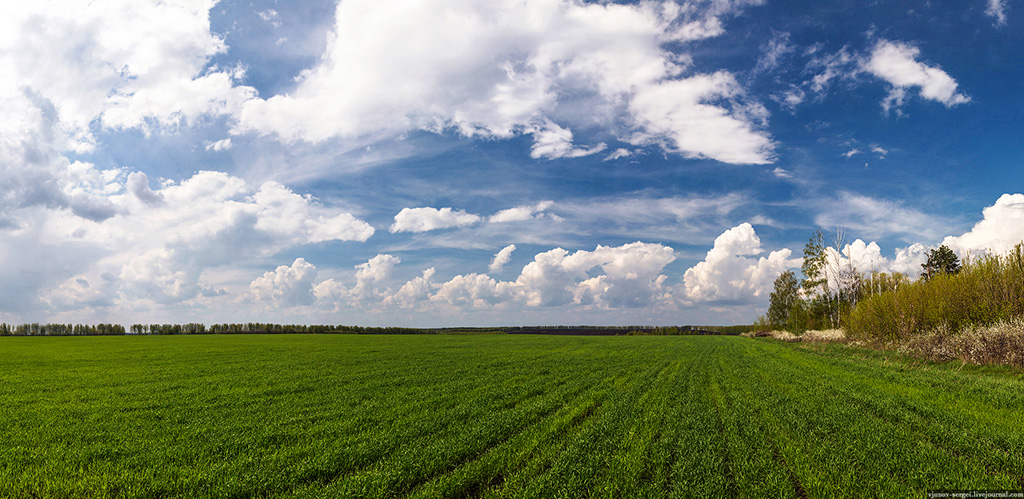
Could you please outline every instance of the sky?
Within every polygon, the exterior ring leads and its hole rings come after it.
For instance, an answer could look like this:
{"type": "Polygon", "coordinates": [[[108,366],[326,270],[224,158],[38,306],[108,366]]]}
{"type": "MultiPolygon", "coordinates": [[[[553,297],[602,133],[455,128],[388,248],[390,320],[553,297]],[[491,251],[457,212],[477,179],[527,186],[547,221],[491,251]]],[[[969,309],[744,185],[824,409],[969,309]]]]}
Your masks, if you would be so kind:
{"type": "Polygon", "coordinates": [[[1005,251],[1024,239],[1024,5],[1017,0],[881,1],[674,0],[630,2],[563,0],[259,0],[55,0],[9,4],[0,20],[0,300],[0,321],[97,323],[259,322],[412,326],[745,324],[766,311],[774,279],[785,270],[799,271],[804,244],[817,229],[861,272],[904,272],[916,277],[929,249],[945,244],[962,256],[1005,251]]]}

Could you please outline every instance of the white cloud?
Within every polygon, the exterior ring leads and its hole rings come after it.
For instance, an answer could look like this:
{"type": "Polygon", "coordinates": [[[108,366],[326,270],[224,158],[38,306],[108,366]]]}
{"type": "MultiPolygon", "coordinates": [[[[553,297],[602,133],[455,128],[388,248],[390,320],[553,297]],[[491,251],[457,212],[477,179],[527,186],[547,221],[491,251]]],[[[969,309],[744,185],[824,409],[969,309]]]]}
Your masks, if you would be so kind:
{"type": "Polygon", "coordinates": [[[1005,0],[987,0],[987,6],[985,12],[988,15],[996,19],[996,23],[995,21],[996,26],[1002,26],[1006,24],[1006,7],[1005,0]]]}
{"type": "Polygon", "coordinates": [[[792,172],[779,167],[777,167],[772,172],[776,177],[789,180],[794,178],[792,172]]]}
{"type": "Polygon", "coordinates": [[[909,243],[913,239],[934,240],[942,235],[951,222],[943,217],[926,214],[918,210],[906,207],[896,202],[878,199],[853,193],[840,191],[835,198],[825,198],[815,201],[820,211],[814,222],[821,227],[843,227],[855,233],[872,238],[879,238],[896,235],[909,243]]]}
{"type": "Polygon", "coordinates": [[[418,208],[404,208],[394,217],[395,221],[388,230],[392,233],[405,232],[424,232],[433,230],[472,225],[478,223],[483,219],[479,216],[460,210],[454,210],[448,206],[438,209],[430,207],[422,207],[418,208]]]}
{"type": "Polygon", "coordinates": [[[636,242],[617,247],[598,246],[593,252],[581,250],[571,254],[560,248],[536,255],[533,261],[526,265],[515,283],[528,306],[557,306],[571,303],[588,304],[614,308],[648,306],[662,299],[666,291],[663,287],[665,277],[660,274],[663,268],[675,259],[672,248],[658,244],[636,242]],[[587,272],[599,266],[604,274],[592,278],[587,272]]]}
{"type": "Polygon", "coordinates": [[[767,113],[762,106],[743,106],[736,101],[742,98],[743,92],[733,76],[725,71],[712,74],[698,75],[680,80],[668,80],[640,88],[628,105],[642,131],[634,135],[631,142],[637,145],[659,143],[667,150],[692,158],[709,158],[728,163],[747,164],[765,164],[773,161],[773,144],[766,134],[758,131],[758,125],[767,113]],[[734,102],[731,113],[723,104],[730,101],[734,102]]]}
{"type": "Polygon", "coordinates": [[[297,258],[290,266],[282,265],[251,282],[250,287],[249,298],[256,301],[270,301],[276,305],[283,306],[311,305],[314,301],[313,288],[313,282],[318,274],[315,266],[307,262],[302,258],[297,258]]]}
{"type": "Polygon", "coordinates": [[[17,100],[22,88],[29,88],[54,106],[65,130],[80,142],[91,143],[90,124],[97,118],[108,127],[149,127],[151,123],[170,126],[190,123],[206,113],[228,114],[256,93],[252,88],[234,85],[241,74],[234,69],[206,68],[209,58],[226,50],[223,40],[210,32],[209,10],[215,2],[208,0],[165,2],[116,0],[108,2],[86,3],[73,1],[25,2],[7,9],[0,30],[8,34],[0,39],[0,66],[12,76],[0,82],[0,94],[17,100]],[[75,75],[71,79],[53,75],[75,75]]]}
{"type": "Polygon", "coordinates": [[[350,291],[353,296],[363,298],[376,296],[379,285],[385,282],[393,272],[394,266],[400,263],[400,259],[391,255],[385,254],[379,254],[365,263],[356,266],[356,284],[350,291]]]}
{"type": "Polygon", "coordinates": [[[287,142],[402,134],[410,128],[503,139],[524,133],[534,135],[533,158],[579,157],[604,150],[604,144],[581,148],[573,145],[571,129],[602,129],[605,136],[630,137],[631,143],[659,145],[689,157],[704,157],[733,163],[763,163],[771,161],[773,145],[762,125],[767,112],[746,100],[733,75],[723,72],[683,76],[689,65],[689,56],[672,54],[662,46],[722,34],[720,18],[755,2],[713,2],[706,4],[643,3],[632,5],[545,0],[480,2],[456,0],[441,6],[389,0],[351,0],[338,3],[332,37],[319,65],[301,74],[297,88],[286,94],[249,100],[238,115],[236,133],[253,132],[275,135],[287,142]],[[584,116],[573,110],[581,100],[593,111],[584,116]],[[566,95],[577,100],[563,105],[566,95]]]}
{"type": "Polygon", "coordinates": [[[532,205],[520,206],[502,210],[489,217],[488,221],[492,223],[499,223],[521,221],[530,220],[554,206],[554,201],[543,201],[532,205]]]}
{"type": "Polygon", "coordinates": [[[806,95],[804,91],[798,87],[792,86],[791,88],[780,95],[774,96],[773,99],[780,103],[784,107],[792,110],[797,106],[804,102],[806,95]]]}
{"type": "Polygon", "coordinates": [[[530,155],[534,158],[556,159],[561,158],[576,158],[588,156],[601,152],[606,148],[606,144],[601,143],[591,147],[573,147],[573,134],[569,129],[561,127],[549,120],[542,126],[538,127],[533,131],[534,141],[530,155]]]}
{"type": "Polygon", "coordinates": [[[516,248],[515,244],[510,244],[495,254],[488,267],[490,273],[495,274],[501,272],[506,264],[511,260],[511,254],[516,248]]]}
{"type": "Polygon", "coordinates": [[[874,272],[882,272],[886,273],[899,272],[914,278],[921,274],[921,264],[926,261],[928,248],[920,243],[916,243],[904,248],[897,248],[892,259],[882,256],[881,249],[876,242],[867,243],[860,239],[856,239],[852,243],[844,244],[841,252],[837,252],[834,247],[827,248],[827,263],[833,269],[851,268],[864,275],[868,275],[874,272]]]}
{"type": "Polygon", "coordinates": [[[780,63],[780,59],[786,55],[795,51],[795,46],[790,43],[790,33],[786,32],[774,32],[772,38],[764,45],[761,48],[762,53],[755,67],[755,72],[768,72],[778,67],[780,63]]]}
{"type": "Polygon", "coordinates": [[[820,95],[826,93],[834,79],[854,76],[857,71],[855,64],[858,58],[850,52],[848,48],[844,46],[841,50],[833,54],[827,54],[815,57],[806,65],[809,71],[820,71],[811,78],[810,83],[811,89],[820,95]]]}
{"type": "Polygon", "coordinates": [[[207,142],[205,146],[205,150],[209,151],[213,151],[217,152],[224,151],[231,149],[232,143],[230,138],[224,139],[212,142],[207,142]]]}
{"type": "MultiPolygon", "coordinates": [[[[598,246],[594,251],[579,250],[573,253],[559,248],[537,254],[514,281],[503,281],[481,274],[457,275],[439,285],[432,282],[433,269],[406,283],[397,292],[388,295],[376,294],[380,303],[408,308],[423,308],[428,305],[470,309],[506,309],[513,306],[531,308],[573,305],[606,310],[624,308],[672,306],[671,289],[664,284],[668,277],[660,272],[675,259],[672,248],[658,244],[637,242],[615,247],[598,246]]],[[[345,295],[345,287],[332,279],[316,286],[318,298],[336,299],[345,295]]],[[[514,248],[511,244],[496,255],[496,260],[503,253],[510,254],[514,248]]]]}
{"type": "Polygon", "coordinates": [[[743,223],[724,232],[715,239],[714,246],[707,254],[704,260],[684,272],[684,292],[687,299],[699,302],[747,303],[759,298],[766,298],[771,289],[775,278],[788,268],[799,267],[801,259],[791,259],[792,250],[786,249],[771,252],[767,257],[758,257],[763,251],[760,240],[749,223],[743,223]]]}
{"type": "MultiPolygon", "coordinates": [[[[79,187],[86,185],[95,196],[101,196],[117,210],[113,217],[100,221],[84,220],[64,211],[37,212],[37,244],[44,248],[51,245],[92,255],[90,261],[79,263],[78,272],[43,298],[52,303],[74,304],[79,298],[70,292],[88,285],[91,295],[101,292],[111,301],[123,307],[132,307],[145,302],[168,304],[199,300],[222,292],[205,282],[204,272],[248,259],[267,257],[285,248],[323,241],[364,241],[373,234],[373,228],[347,213],[319,204],[315,199],[297,194],[272,181],[255,188],[239,178],[224,173],[203,171],[179,183],[166,183],[158,190],[150,189],[147,176],[137,172],[127,176],[106,174],[105,186],[80,182],[79,187]]],[[[96,177],[102,183],[104,174],[81,164],[83,178],[96,177]]],[[[16,258],[10,265],[22,265],[16,258]]]]}
{"type": "Polygon", "coordinates": [[[95,131],[102,128],[140,127],[148,133],[156,128],[193,124],[208,114],[230,114],[254,94],[253,88],[236,85],[243,73],[237,68],[208,67],[209,58],[226,50],[222,38],[210,33],[209,10],[215,2],[207,0],[168,2],[121,0],[86,2],[61,0],[46,2],[23,2],[7,6],[0,21],[0,112],[5,118],[0,130],[0,182],[6,190],[0,197],[0,225],[18,225],[16,210],[37,206],[68,208],[86,218],[97,221],[114,215],[110,205],[90,193],[64,193],[75,181],[72,163],[62,156],[65,152],[86,153],[96,149],[95,131]]]}
{"type": "Polygon", "coordinates": [[[873,48],[869,57],[863,64],[864,70],[889,83],[892,87],[889,96],[882,102],[886,112],[894,107],[898,108],[903,104],[907,89],[915,87],[919,88],[919,93],[923,98],[943,103],[947,107],[968,102],[971,98],[957,91],[958,85],[954,79],[937,67],[931,66],[916,60],[920,53],[918,48],[908,44],[881,39],[873,48]]]}
{"type": "Polygon", "coordinates": [[[445,303],[456,307],[481,308],[490,308],[511,302],[514,298],[514,291],[511,283],[496,280],[486,275],[475,274],[458,275],[441,285],[437,292],[429,300],[438,303],[445,303]]]}
{"type": "Polygon", "coordinates": [[[276,28],[281,26],[280,16],[276,10],[272,9],[268,9],[263,11],[258,11],[257,14],[264,22],[266,22],[276,28]]]}
{"type": "MultiPolygon", "coordinates": [[[[691,242],[697,235],[704,233],[704,227],[716,224],[731,213],[750,202],[749,198],[739,193],[730,193],[725,195],[706,197],[701,196],[649,198],[640,195],[606,198],[595,198],[581,203],[559,202],[559,213],[566,217],[560,228],[563,232],[572,229],[584,234],[591,234],[603,226],[613,227],[620,235],[647,239],[670,240],[691,242]]],[[[717,227],[711,230],[718,231],[717,227]]]]}
{"type": "Polygon", "coordinates": [[[872,145],[871,146],[871,151],[879,155],[880,158],[884,159],[889,152],[889,151],[876,144],[872,145]]]}
{"type": "Polygon", "coordinates": [[[862,151],[857,148],[853,148],[846,152],[841,155],[845,157],[848,159],[855,155],[862,153],[862,151]]]}
{"type": "Polygon", "coordinates": [[[997,254],[1002,254],[1012,249],[1015,245],[1024,241],[1024,194],[1006,194],[1001,195],[994,204],[984,209],[982,219],[968,232],[959,236],[948,236],[942,242],[963,256],[969,253],[977,255],[983,253],[993,252],[997,254]]]}
{"type": "Polygon", "coordinates": [[[258,218],[255,227],[267,233],[284,237],[298,237],[305,243],[313,243],[332,240],[351,241],[366,241],[374,232],[373,228],[350,214],[324,208],[309,196],[302,196],[276,182],[268,181],[261,185],[260,189],[251,196],[250,201],[255,205],[258,218]]]}
{"type": "Polygon", "coordinates": [[[146,204],[155,205],[159,205],[164,203],[162,196],[150,188],[148,176],[143,172],[133,172],[127,176],[127,185],[128,191],[132,193],[138,200],[146,204]]]}
{"type": "Polygon", "coordinates": [[[432,267],[424,271],[421,276],[413,279],[407,282],[395,293],[386,297],[384,301],[385,305],[395,305],[407,309],[414,308],[430,300],[431,292],[437,287],[431,280],[436,270],[432,267]]]}
{"type": "Polygon", "coordinates": [[[635,153],[635,151],[631,151],[625,148],[618,148],[608,155],[603,161],[610,161],[614,160],[633,156],[635,153]]]}
{"type": "MultiPolygon", "coordinates": [[[[390,290],[386,288],[386,284],[393,272],[394,267],[401,262],[400,258],[387,254],[379,254],[366,262],[355,266],[355,284],[350,288],[345,286],[343,282],[333,279],[328,279],[313,286],[313,294],[320,303],[327,304],[338,310],[341,304],[346,303],[352,306],[374,308],[389,302],[390,290]]],[[[425,272],[424,277],[430,278],[425,272]]]]}

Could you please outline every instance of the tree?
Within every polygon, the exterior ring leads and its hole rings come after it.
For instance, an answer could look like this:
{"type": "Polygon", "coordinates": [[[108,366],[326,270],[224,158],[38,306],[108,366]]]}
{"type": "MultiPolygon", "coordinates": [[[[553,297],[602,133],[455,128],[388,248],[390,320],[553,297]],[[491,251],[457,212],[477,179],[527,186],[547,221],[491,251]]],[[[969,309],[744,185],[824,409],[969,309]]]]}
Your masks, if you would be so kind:
{"type": "Polygon", "coordinates": [[[942,245],[939,248],[930,250],[926,261],[922,266],[924,272],[923,276],[926,281],[939,274],[957,274],[960,269],[960,265],[959,258],[948,246],[942,245]]]}
{"type": "Polygon", "coordinates": [[[812,236],[805,246],[803,253],[804,257],[801,269],[804,276],[801,286],[805,296],[812,297],[823,293],[826,289],[827,280],[824,272],[826,263],[826,255],[822,231],[818,230],[812,236]]]}
{"type": "Polygon", "coordinates": [[[774,282],[774,290],[770,296],[770,304],[768,312],[768,320],[770,325],[774,328],[789,328],[791,311],[800,303],[799,290],[799,284],[795,276],[792,271],[787,270],[778,276],[774,282]]]}

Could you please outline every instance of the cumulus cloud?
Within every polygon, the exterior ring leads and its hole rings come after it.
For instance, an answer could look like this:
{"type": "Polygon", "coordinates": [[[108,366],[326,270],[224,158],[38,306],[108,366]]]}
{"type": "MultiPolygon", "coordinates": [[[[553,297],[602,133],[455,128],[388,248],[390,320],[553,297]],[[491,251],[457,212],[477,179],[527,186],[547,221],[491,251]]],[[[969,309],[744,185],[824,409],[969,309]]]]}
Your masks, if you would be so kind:
{"type": "Polygon", "coordinates": [[[386,297],[384,301],[385,305],[396,305],[402,308],[408,309],[415,308],[429,300],[433,291],[437,286],[432,282],[432,278],[436,270],[432,267],[423,271],[422,275],[409,281],[402,285],[398,291],[386,297]]]}
{"type": "Polygon", "coordinates": [[[921,97],[943,103],[947,108],[970,101],[967,95],[957,92],[958,83],[940,68],[917,61],[921,49],[909,44],[880,39],[872,50],[868,58],[863,64],[864,70],[875,76],[884,80],[891,85],[890,93],[883,102],[885,111],[902,106],[908,89],[917,87],[921,97]]]}
{"type": "MultiPolygon", "coordinates": [[[[107,175],[109,182],[106,187],[91,186],[93,192],[109,191],[104,198],[117,209],[117,214],[101,222],[83,220],[63,211],[46,211],[39,222],[44,243],[81,248],[94,256],[92,261],[81,265],[85,270],[71,280],[82,278],[89,283],[90,293],[103,292],[112,301],[127,306],[136,302],[177,303],[219,295],[221,291],[205,283],[203,272],[246,258],[267,257],[285,248],[328,240],[364,241],[373,234],[373,228],[349,214],[320,204],[313,198],[300,195],[275,182],[267,182],[257,187],[227,173],[203,171],[179,183],[168,182],[158,190],[151,190],[145,174],[107,175]]],[[[74,287],[69,280],[45,298],[54,302],[73,303],[78,298],[71,293],[74,287]]]]}
{"type": "Polygon", "coordinates": [[[312,285],[317,275],[317,270],[315,266],[307,262],[302,258],[297,258],[290,266],[282,265],[251,282],[249,288],[249,297],[256,301],[269,301],[276,305],[286,306],[311,305],[314,300],[312,285]]]}
{"type": "Polygon", "coordinates": [[[479,216],[460,210],[454,210],[448,206],[438,209],[430,207],[421,207],[417,208],[403,208],[394,218],[394,222],[389,229],[390,233],[409,232],[424,232],[433,230],[472,225],[478,223],[483,219],[479,216]]]}
{"type": "Polygon", "coordinates": [[[526,265],[514,283],[529,306],[557,306],[571,303],[590,304],[615,308],[622,307],[636,307],[650,305],[662,298],[665,292],[663,285],[665,277],[660,274],[664,267],[675,260],[673,248],[658,244],[637,242],[615,247],[598,246],[593,252],[581,250],[574,253],[558,248],[536,255],[533,261],[526,265]],[[587,272],[598,267],[603,271],[602,275],[590,277],[587,272]]]}
{"type": "Polygon", "coordinates": [[[746,303],[767,296],[770,292],[775,278],[788,268],[798,267],[802,261],[798,258],[791,259],[792,250],[784,249],[771,252],[767,257],[757,256],[764,252],[759,238],[750,223],[743,223],[724,232],[715,239],[714,246],[707,254],[704,260],[684,272],[684,292],[687,299],[698,302],[746,303]]]}
{"type": "Polygon", "coordinates": [[[286,94],[248,100],[237,115],[236,131],[275,135],[285,141],[320,141],[334,137],[360,137],[384,134],[398,135],[412,128],[474,137],[505,138],[528,133],[535,139],[530,154],[536,158],[580,157],[604,150],[603,142],[589,147],[574,146],[572,128],[602,129],[608,137],[628,137],[633,144],[657,145],[689,157],[704,157],[732,163],[764,163],[772,160],[773,145],[764,128],[765,111],[749,101],[731,73],[688,74],[689,56],[672,54],[662,46],[716,36],[723,32],[721,18],[758,1],[712,2],[706,4],[642,3],[638,5],[538,0],[480,2],[457,0],[443,6],[387,0],[357,0],[338,3],[332,36],[320,63],[302,74],[295,89],[286,94]],[[585,101],[594,112],[584,117],[568,108],[585,101]]]}
{"type": "Polygon", "coordinates": [[[518,206],[500,211],[489,217],[488,221],[492,223],[498,223],[522,221],[533,219],[556,204],[552,201],[542,201],[533,205],[518,206]]]}
{"type": "Polygon", "coordinates": [[[19,225],[17,210],[39,206],[68,209],[93,222],[113,217],[117,210],[93,192],[78,190],[75,165],[64,157],[65,152],[88,153],[96,147],[94,133],[99,128],[139,128],[148,133],[154,129],[193,124],[209,114],[230,114],[256,93],[252,88],[237,84],[243,73],[237,68],[208,67],[208,59],[226,50],[222,38],[210,33],[209,10],[215,2],[207,0],[172,2],[117,0],[106,2],[82,2],[60,0],[49,2],[24,2],[6,7],[0,28],[0,112],[5,118],[0,127],[0,179],[5,191],[0,197],[0,226],[19,225]]]}
{"type": "Polygon", "coordinates": [[[18,99],[22,88],[30,88],[56,108],[60,121],[81,146],[89,148],[93,141],[89,125],[98,117],[103,125],[116,128],[187,124],[208,113],[227,114],[256,94],[251,87],[235,85],[241,75],[236,69],[206,68],[209,58],[226,50],[223,40],[210,32],[209,11],[215,2],[208,0],[173,2],[116,0],[111,2],[85,3],[72,1],[24,2],[7,9],[0,29],[8,35],[0,38],[0,65],[11,77],[0,80],[0,91],[5,97],[18,99]],[[75,78],[57,78],[53,76],[73,74],[75,78]]]}
{"type": "Polygon", "coordinates": [[[838,251],[835,246],[826,248],[826,276],[832,289],[837,289],[838,275],[841,270],[852,270],[863,275],[869,275],[874,272],[885,273],[899,272],[913,278],[917,278],[921,273],[922,269],[921,265],[926,261],[929,248],[922,244],[916,243],[906,247],[896,249],[892,258],[883,257],[880,246],[875,242],[867,243],[859,238],[850,243],[846,244],[838,251]]]}
{"type": "Polygon", "coordinates": [[[576,158],[588,156],[601,152],[606,148],[606,144],[601,143],[591,147],[578,147],[573,145],[573,134],[569,129],[561,127],[549,120],[542,127],[537,127],[533,133],[534,139],[530,155],[534,158],[556,159],[561,158],[576,158]]]}
{"type": "MultiPolygon", "coordinates": [[[[393,272],[395,266],[401,262],[400,258],[387,254],[379,254],[366,262],[355,266],[355,284],[347,288],[343,282],[335,279],[328,279],[317,284],[313,288],[313,293],[317,300],[330,305],[336,310],[344,303],[355,306],[367,306],[374,307],[387,302],[390,294],[386,284],[393,272]]],[[[425,274],[425,278],[430,278],[425,274]]]]}
{"type": "Polygon", "coordinates": [[[962,255],[992,252],[999,254],[1005,253],[1024,240],[1024,194],[1011,194],[1007,193],[999,197],[993,205],[985,208],[982,213],[982,220],[975,224],[971,230],[959,236],[948,236],[942,242],[962,255]]]}
{"type": "Polygon", "coordinates": [[[516,248],[515,244],[510,244],[495,254],[488,267],[490,273],[495,274],[501,272],[506,264],[511,260],[511,254],[516,248]]]}
{"type": "Polygon", "coordinates": [[[159,205],[164,202],[161,196],[150,188],[148,176],[143,172],[133,172],[127,176],[127,188],[138,200],[146,204],[153,205],[159,205]]]}
{"type": "Polygon", "coordinates": [[[434,302],[443,303],[457,307],[478,308],[489,308],[506,304],[513,300],[515,296],[514,284],[508,282],[498,281],[486,275],[475,274],[458,275],[441,285],[435,294],[429,299],[434,302]]]}
{"type": "Polygon", "coordinates": [[[665,149],[690,158],[709,158],[728,163],[747,164],[765,164],[773,161],[773,144],[767,135],[757,131],[757,125],[768,111],[756,104],[745,108],[737,104],[730,113],[721,103],[741,98],[743,92],[733,75],[723,71],[708,75],[698,75],[680,80],[668,80],[640,88],[628,106],[643,130],[632,137],[631,142],[638,145],[660,143],[665,149]]]}
{"type": "MultiPolygon", "coordinates": [[[[409,309],[467,309],[485,310],[515,307],[537,308],[573,305],[605,310],[672,305],[671,288],[664,284],[668,277],[662,273],[666,265],[676,260],[672,248],[658,244],[637,242],[615,247],[597,246],[594,251],[580,250],[573,252],[558,248],[537,254],[515,280],[503,281],[483,274],[473,273],[455,276],[443,282],[434,282],[435,271],[432,267],[394,291],[386,285],[394,267],[400,260],[389,255],[379,255],[357,267],[356,284],[349,288],[339,279],[328,279],[313,286],[313,292],[320,304],[337,308],[340,304],[381,309],[392,306],[409,309]]],[[[510,245],[496,255],[496,260],[514,250],[516,246],[510,245]]]]}

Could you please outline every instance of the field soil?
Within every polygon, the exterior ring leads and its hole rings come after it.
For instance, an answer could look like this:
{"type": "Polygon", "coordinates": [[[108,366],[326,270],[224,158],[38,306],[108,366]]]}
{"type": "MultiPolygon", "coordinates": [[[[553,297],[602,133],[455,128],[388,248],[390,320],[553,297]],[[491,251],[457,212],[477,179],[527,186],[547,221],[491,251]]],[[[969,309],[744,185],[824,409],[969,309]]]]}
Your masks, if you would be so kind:
{"type": "Polygon", "coordinates": [[[1024,381],[1019,371],[929,364],[839,345],[809,347],[766,339],[711,336],[586,337],[510,335],[465,336],[215,335],[134,337],[0,338],[0,497],[738,497],[908,497],[939,489],[1024,489],[1024,381]]]}

